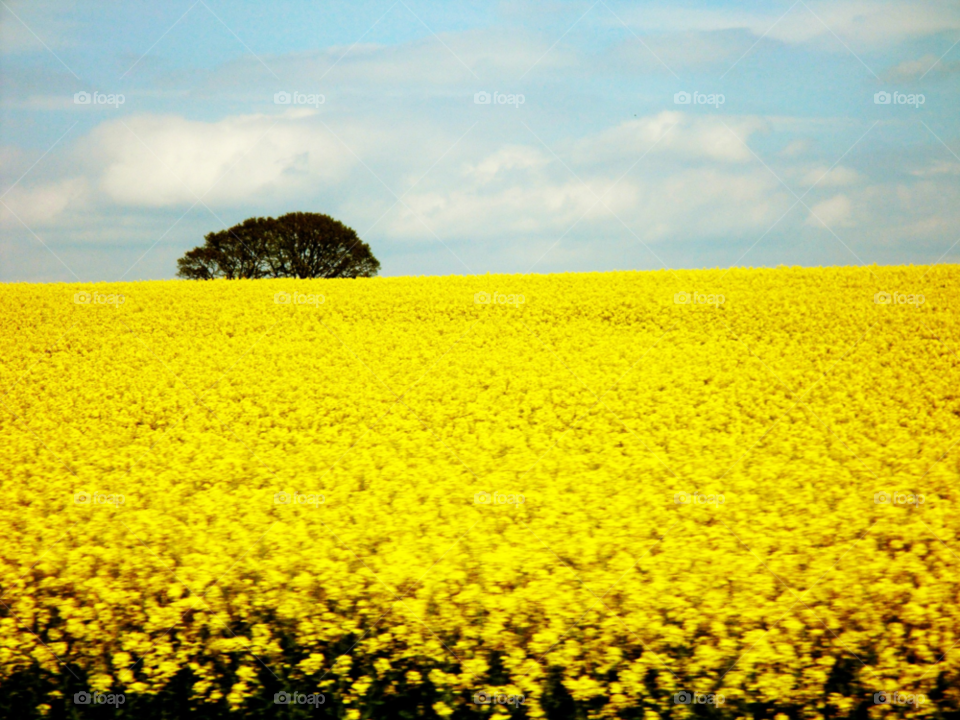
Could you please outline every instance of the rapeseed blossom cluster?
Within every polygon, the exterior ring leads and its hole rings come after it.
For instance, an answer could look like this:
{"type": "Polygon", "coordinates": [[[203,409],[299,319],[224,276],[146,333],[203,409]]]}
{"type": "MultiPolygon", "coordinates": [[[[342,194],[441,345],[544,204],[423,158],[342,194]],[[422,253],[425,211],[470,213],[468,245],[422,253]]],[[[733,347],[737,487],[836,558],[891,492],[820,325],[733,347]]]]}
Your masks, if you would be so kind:
{"type": "MultiPolygon", "coordinates": [[[[160,694],[187,675],[191,702],[243,708],[271,682],[282,697],[312,697],[350,718],[369,717],[390,698],[421,697],[427,715],[546,715],[551,707],[574,707],[583,717],[685,717],[707,702],[724,717],[810,717],[957,712],[960,701],[960,268],[876,266],[856,268],[637,272],[353,280],[292,280],[0,286],[0,686],[32,672],[54,679],[82,671],[90,693],[160,694]],[[923,295],[923,303],[886,299],[923,295]]],[[[53,689],[40,711],[60,698],[53,689]]]]}

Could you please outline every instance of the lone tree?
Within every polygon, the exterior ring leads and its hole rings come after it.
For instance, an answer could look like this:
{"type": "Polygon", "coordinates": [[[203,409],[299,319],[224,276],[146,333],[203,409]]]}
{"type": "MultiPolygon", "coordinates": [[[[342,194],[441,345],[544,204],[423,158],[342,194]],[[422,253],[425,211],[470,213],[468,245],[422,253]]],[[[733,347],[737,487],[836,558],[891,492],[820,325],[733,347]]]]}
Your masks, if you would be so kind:
{"type": "Polygon", "coordinates": [[[250,279],[287,277],[304,278],[351,278],[376,276],[380,265],[367,244],[361,241],[354,230],[324,214],[295,212],[276,218],[250,218],[231,228],[205,235],[205,244],[187,252],[178,262],[178,276],[189,279],[242,278],[250,279]]]}

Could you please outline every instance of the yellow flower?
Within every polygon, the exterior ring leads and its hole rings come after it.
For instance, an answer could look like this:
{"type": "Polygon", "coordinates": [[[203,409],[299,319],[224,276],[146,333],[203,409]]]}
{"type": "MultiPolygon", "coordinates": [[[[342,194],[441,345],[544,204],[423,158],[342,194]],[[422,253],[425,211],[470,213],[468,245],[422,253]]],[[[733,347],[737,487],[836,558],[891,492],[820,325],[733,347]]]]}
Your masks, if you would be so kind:
{"type": "MultiPolygon", "coordinates": [[[[598,717],[682,715],[675,694],[725,698],[726,713],[747,718],[750,707],[773,706],[783,717],[851,714],[881,689],[913,697],[958,685],[960,654],[952,651],[960,621],[960,444],[960,313],[957,266],[793,268],[351,280],[158,282],[82,285],[0,284],[0,537],[0,683],[27,672],[63,673],[61,662],[83,670],[91,690],[157,695],[189,669],[197,702],[225,701],[238,710],[260,692],[264,666],[302,694],[321,690],[352,717],[367,716],[368,694],[435,693],[428,702],[441,717],[471,706],[480,691],[522,697],[530,717],[545,716],[540,700],[561,693],[598,717]],[[275,304],[276,292],[323,294],[320,306],[275,304]],[[124,295],[124,303],[73,302],[75,293],[124,295]]],[[[957,695],[946,695],[940,709],[957,712],[957,695]]],[[[495,702],[484,711],[503,716],[510,708],[495,702]]]]}

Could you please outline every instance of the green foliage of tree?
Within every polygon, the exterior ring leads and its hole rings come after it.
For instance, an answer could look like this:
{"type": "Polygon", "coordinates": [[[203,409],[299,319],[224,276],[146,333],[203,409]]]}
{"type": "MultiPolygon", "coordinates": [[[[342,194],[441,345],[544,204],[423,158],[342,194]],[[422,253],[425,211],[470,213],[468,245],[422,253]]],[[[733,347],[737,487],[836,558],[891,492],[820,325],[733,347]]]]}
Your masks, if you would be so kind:
{"type": "Polygon", "coordinates": [[[381,266],[369,246],[360,239],[354,230],[325,214],[296,212],[276,218],[250,218],[228,229],[206,234],[204,244],[189,251],[178,261],[178,276],[186,279],[245,278],[249,279],[286,277],[305,278],[350,278],[375,276],[381,266]]]}

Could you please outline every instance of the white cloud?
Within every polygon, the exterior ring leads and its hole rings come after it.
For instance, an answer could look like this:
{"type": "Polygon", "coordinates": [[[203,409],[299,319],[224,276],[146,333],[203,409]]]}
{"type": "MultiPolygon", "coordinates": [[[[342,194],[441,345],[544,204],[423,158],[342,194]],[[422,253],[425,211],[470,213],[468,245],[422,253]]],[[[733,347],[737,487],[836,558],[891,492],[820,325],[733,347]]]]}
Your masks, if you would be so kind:
{"type": "Polygon", "coordinates": [[[885,45],[902,40],[960,29],[960,6],[949,0],[921,0],[909,3],[871,0],[820,0],[795,5],[786,14],[780,9],[763,12],[753,12],[737,9],[710,9],[701,7],[645,6],[624,16],[633,27],[656,32],[709,32],[743,29],[758,37],[766,37],[790,44],[800,44],[827,37],[843,51],[833,34],[859,47],[885,45]]]}
{"type": "Polygon", "coordinates": [[[0,10],[0,54],[11,54],[25,52],[51,52],[48,48],[59,49],[70,43],[69,39],[77,34],[78,24],[71,19],[71,13],[64,8],[62,3],[43,0],[8,0],[0,10]]]}
{"type": "Polygon", "coordinates": [[[825,167],[820,167],[812,169],[803,176],[802,182],[805,187],[811,187],[815,185],[818,187],[832,187],[852,185],[857,183],[861,180],[861,176],[854,170],[845,166],[839,165],[832,169],[825,167]]]}
{"type": "Polygon", "coordinates": [[[911,174],[920,177],[935,175],[960,175],[960,163],[942,160],[934,161],[929,167],[911,171],[911,174]]]}
{"type": "Polygon", "coordinates": [[[477,189],[461,188],[445,193],[436,191],[413,194],[406,200],[411,210],[402,209],[388,229],[396,237],[431,239],[433,231],[442,237],[469,237],[495,239],[528,235],[563,235],[576,226],[580,235],[592,233],[600,227],[622,234],[634,234],[644,241],[679,240],[694,238],[706,239],[766,228],[788,207],[786,195],[778,191],[775,180],[759,172],[733,173],[707,168],[681,170],[662,178],[649,175],[623,181],[611,188],[615,178],[611,175],[591,179],[582,184],[576,180],[557,182],[544,177],[532,182],[510,184],[493,193],[483,193],[477,189]]]}
{"type": "Polygon", "coordinates": [[[846,195],[839,194],[812,207],[806,223],[813,226],[821,228],[825,225],[830,228],[851,226],[852,203],[846,195]]]}
{"type": "Polygon", "coordinates": [[[944,249],[954,243],[960,223],[960,187],[954,182],[946,182],[944,178],[920,180],[912,183],[888,183],[869,186],[863,189],[855,204],[859,207],[884,210],[881,222],[874,223],[869,229],[871,241],[891,248],[905,243],[909,247],[919,242],[941,239],[947,241],[944,249]]]}
{"type": "Polygon", "coordinates": [[[937,64],[938,58],[930,53],[918,59],[907,60],[900,63],[887,71],[886,76],[892,80],[902,81],[915,79],[925,74],[933,67],[937,64]]]}
{"type": "Polygon", "coordinates": [[[575,158],[581,162],[608,161],[632,156],[637,158],[645,153],[669,154],[691,160],[741,163],[751,159],[752,154],[746,145],[751,134],[766,129],[766,123],[760,118],[716,118],[673,111],[665,111],[655,115],[626,122],[578,143],[575,152],[575,158]]]}
{"type": "Polygon", "coordinates": [[[809,141],[802,139],[798,139],[792,141],[779,152],[781,156],[790,158],[799,156],[807,152],[810,147],[809,141]]]}
{"type": "MultiPolygon", "coordinates": [[[[414,86],[428,89],[436,94],[448,94],[451,87],[473,86],[473,92],[483,90],[510,93],[523,92],[519,78],[534,66],[540,69],[565,69],[575,67],[581,62],[572,50],[561,46],[551,47],[552,42],[520,31],[491,30],[470,30],[454,33],[444,33],[401,45],[386,45],[370,43],[329,47],[316,51],[290,54],[271,59],[270,64],[279,76],[294,83],[301,92],[325,92],[324,88],[335,86],[349,92],[372,87],[399,94],[414,86]]],[[[241,79],[252,70],[259,72],[256,61],[248,58],[222,70],[221,78],[230,75],[241,79]]],[[[401,5],[395,12],[405,12],[401,5]]]]}
{"type": "Polygon", "coordinates": [[[497,175],[509,170],[530,169],[544,167],[549,161],[549,157],[544,153],[526,146],[510,145],[501,148],[481,161],[476,165],[467,165],[466,174],[471,175],[479,182],[483,184],[487,183],[494,179],[497,175]]]}
{"type": "Polygon", "coordinates": [[[21,223],[27,225],[30,229],[42,227],[55,223],[58,218],[71,203],[80,202],[89,198],[88,183],[84,178],[75,177],[47,183],[42,183],[24,187],[19,184],[11,188],[2,198],[0,206],[0,225],[7,227],[20,227],[21,223]]]}
{"type": "Polygon", "coordinates": [[[200,197],[205,204],[221,205],[247,202],[263,193],[298,192],[318,183],[330,183],[341,177],[355,163],[350,153],[320,125],[308,122],[313,112],[300,110],[276,117],[260,115],[234,116],[215,122],[194,121],[172,115],[141,115],[105,123],[97,127],[83,142],[82,155],[98,167],[99,187],[105,197],[118,204],[146,207],[190,206],[200,197]]]}
{"type": "MultiPolygon", "coordinates": [[[[69,162],[55,164],[71,177],[42,176],[29,188],[19,188],[6,199],[26,223],[60,223],[78,241],[88,227],[92,235],[103,234],[106,218],[140,217],[145,209],[171,212],[167,226],[200,196],[213,208],[223,207],[229,224],[250,215],[267,214],[281,203],[288,209],[319,208],[351,223],[365,237],[380,214],[373,239],[406,248],[436,243],[434,233],[446,242],[473,242],[502,258],[507,250],[517,258],[544,251],[562,236],[568,253],[611,252],[610,238],[634,248],[652,243],[760,238],[795,202],[748,147],[785,119],[685,113],[671,110],[637,118],[590,134],[554,142],[554,154],[526,132],[505,141],[499,132],[448,133],[445,128],[394,116],[389,127],[370,122],[336,123],[312,111],[228,117],[211,123],[170,115],[136,115],[103,123],[74,145],[69,162]],[[390,210],[395,197],[373,175],[395,192],[410,191],[390,210]],[[325,122],[357,153],[356,157],[330,133],[325,122]]],[[[773,167],[779,176],[819,188],[851,188],[814,205],[807,224],[838,228],[853,225],[855,207],[865,219],[878,205],[905,216],[936,215],[932,192],[893,203],[870,194],[869,178],[842,164],[826,173],[830,166],[781,156],[773,167]]],[[[22,166],[28,159],[5,147],[1,153],[22,166]]],[[[213,222],[200,207],[201,223],[213,222]]],[[[937,166],[925,172],[949,174],[937,166]]]]}
{"type": "Polygon", "coordinates": [[[765,124],[754,118],[725,118],[695,117],[675,112],[666,112],[625,123],[574,142],[556,158],[536,146],[507,145],[491,151],[478,162],[467,165],[461,178],[454,182],[440,176],[406,197],[407,208],[400,208],[384,226],[394,238],[429,239],[434,232],[441,237],[503,238],[561,236],[569,232],[581,235],[604,231],[651,241],[709,238],[766,229],[790,204],[775,178],[757,163],[747,163],[753,156],[736,135],[746,139],[765,124]],[[629,167],[653,146],[650,156],[629,167]]]}

